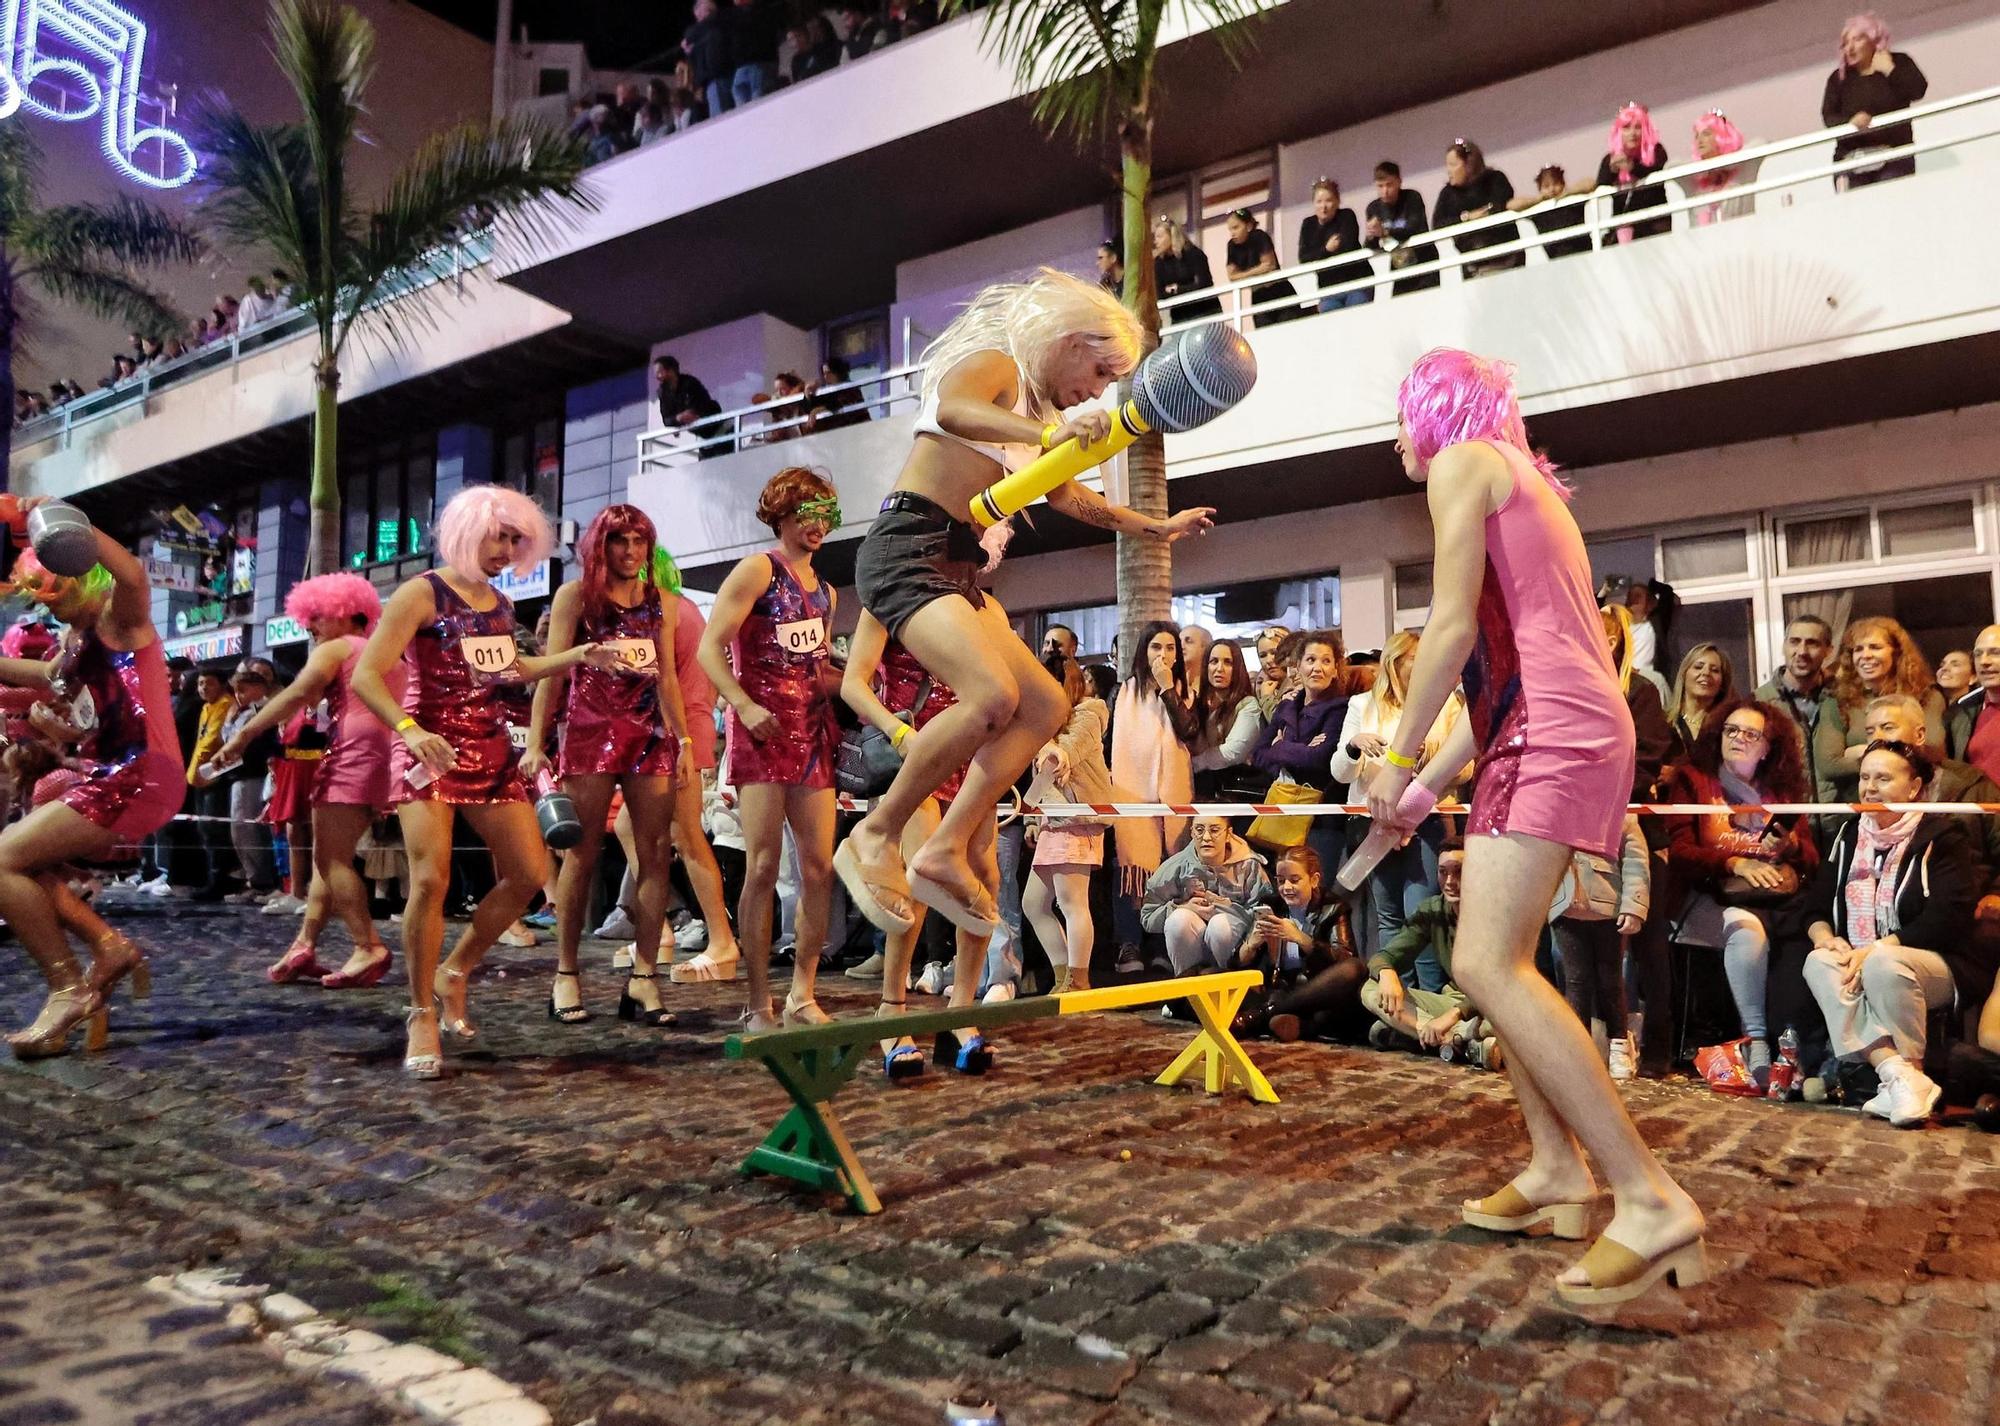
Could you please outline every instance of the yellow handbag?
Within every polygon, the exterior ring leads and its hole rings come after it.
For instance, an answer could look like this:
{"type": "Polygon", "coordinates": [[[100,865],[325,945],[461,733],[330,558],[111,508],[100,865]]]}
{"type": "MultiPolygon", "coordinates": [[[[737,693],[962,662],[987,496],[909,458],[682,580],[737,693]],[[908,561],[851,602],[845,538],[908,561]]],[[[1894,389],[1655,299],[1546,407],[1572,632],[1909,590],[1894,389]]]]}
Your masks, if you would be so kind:
{"type": "MultiPolygon", "coordinates": [[[[1304,844],[1313,820],[1312,816],[1290,816],[1262,814],[1254,819],[1246,833],[1247,840],[1260,846],[1277,849],[1296,847],[1304,844]]],[[[1293,805],[1322,801],[1322,794],[1315,788],[1286,779],[1280,779],[1272,784],[1261,801],[1268,804],[1293,805]]]]}

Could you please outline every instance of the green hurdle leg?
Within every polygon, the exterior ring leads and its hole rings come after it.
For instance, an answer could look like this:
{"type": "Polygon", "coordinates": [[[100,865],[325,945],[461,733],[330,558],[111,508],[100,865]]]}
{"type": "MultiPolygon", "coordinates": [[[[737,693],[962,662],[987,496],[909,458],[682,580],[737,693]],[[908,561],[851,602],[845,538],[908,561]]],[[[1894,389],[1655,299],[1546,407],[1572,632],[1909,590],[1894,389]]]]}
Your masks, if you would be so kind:
{"type": "Polygon", "coordinates": [[[821,1190],[839,1190],[859,1214],[880,1214],[882,1203],[833,1112],[829,1101],[852,1077],[872,1043],[769,1051],[763,1059],[793,1101],[793,1106],[761,1144],[748,1155],[740,1169],[745,1174],[762,1172],[790,1178],[821,1190]]]}

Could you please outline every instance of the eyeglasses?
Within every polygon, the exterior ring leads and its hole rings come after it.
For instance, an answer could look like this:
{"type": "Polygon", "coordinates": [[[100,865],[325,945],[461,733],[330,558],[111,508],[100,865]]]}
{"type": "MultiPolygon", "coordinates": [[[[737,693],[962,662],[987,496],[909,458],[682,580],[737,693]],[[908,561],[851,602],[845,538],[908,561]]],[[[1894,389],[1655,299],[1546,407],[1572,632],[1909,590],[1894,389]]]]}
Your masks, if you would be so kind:
{"type": "Polygon", "coordinates": [[[1725,724],[1721,730],[1724,737],[1730,737],[1742,741],[1755,742],[1764,740],[1766,736],[1764,730],[1745,725],[1725,724]]]}

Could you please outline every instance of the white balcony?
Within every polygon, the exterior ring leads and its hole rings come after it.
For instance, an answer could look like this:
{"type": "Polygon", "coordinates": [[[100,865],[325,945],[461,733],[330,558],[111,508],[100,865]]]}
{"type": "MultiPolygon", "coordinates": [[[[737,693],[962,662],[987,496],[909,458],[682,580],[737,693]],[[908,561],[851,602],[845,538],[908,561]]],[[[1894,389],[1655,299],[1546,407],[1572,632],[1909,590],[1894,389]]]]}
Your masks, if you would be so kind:
{"type": "MultiPolygon", "coordinates": [[[[1392,297],[1386,269],[1351,287],[1378,287],[1373,303],[1248,331],[1262,372],[1255,392],[1224,419],[1168,442],[1169,477],[1186,490],[1175,501],[1217,504],[1226,519],[1366,499],[1400,489],[1400,472],[1384,450],[1395,434],[1395,389],[1415,356],[1435,345],[1459,346],[1512,360],[1533,433],[1567,463],[1586,464],[1992,400],[1991,360],[2000,332],[2000,265],[1980,260],[2000,217],[2000,88],[1917,107],[1917,176],[1835,195],[1830,132],[1808,134],[1733,156],[1763,164],[1757,181],[1727,189],[1728,198],[1755,200],[1754,214],[1699,227],[1688,216],[1717,196],[1679,197],[1645,216],[1671,215],[1673,232],[1621,246],[1608,203],[1551,239],[1591,234],[1596,250],[1551,261],[1526,215],[1506,215],[1526,235],[1510,246],[1477,249],[1476,261],[1525,252],[1526,266],[1467,280],[1452,236],[1495,225],[1489,220],[1435,233],[1441,287],[1392,297]],[[1911,213],[1922,213],[1921,251],[1912,250],[1911,213]],[[1900,352],[1892,373],[1873,361],[1900,352]]],[[[836,540],[857,538],[896,479],[912,436],[909,371],[861,387],[878,419],[773,445],[746,445],[769,423],[793,419],[782,404],[726,414],[705,444],[676,431],[643,434],[630,498],[654,516],[688,570],[702,571],[764,546],[770,537],[753,516],[757,491],[780,464],[814,464],[836,479],[848,517],[836,540]]],[[[1219,289],[1237,323],[1251,282],[1219,289]]],[[[1663,173],[1670,190],[1713,165],[1687,164],[1663,173]]],[[[1311,269],[1293,269],[1301,296],[1319,297],[1311,269]]]]}

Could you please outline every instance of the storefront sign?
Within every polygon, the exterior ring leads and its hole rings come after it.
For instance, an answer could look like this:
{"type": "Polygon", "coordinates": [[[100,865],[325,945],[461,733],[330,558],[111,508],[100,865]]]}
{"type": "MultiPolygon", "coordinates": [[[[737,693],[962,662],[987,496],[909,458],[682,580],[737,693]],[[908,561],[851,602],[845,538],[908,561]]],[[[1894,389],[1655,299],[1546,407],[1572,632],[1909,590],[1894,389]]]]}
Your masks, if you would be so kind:
{"type": "Polygon", "coordinates": [[[198,664],[224,658],[237,657],[243,653],[244,628],[240,624],[226,627],[187,637],[165,640],[163,646],[167,658],[184,657],[198,664]]]}
{"type": "Polygon", "coordinates": [[[548,596],[550,589],[550,573],[552,562],[544,561],[534,572],[525,577],[517,575],[512,568],[503,571],[501,575],[493,581],[494,588],[515,602],[548,596]]]}
{"type": "Polygon", "coordinates": [[[169,559],[156,558],[147,563],[147,571],[150,585],[154,588],[183,592],[194,592],[199,586],[198,570],[193,565],[169,559]]]}
{"type": "Polygon", "coordinates": [[[264,642],[267,648],[275,648],[307,641],[310,636],[309,631],[292,617],[280,615],[266,620],[264,631],[264,642]]]}

